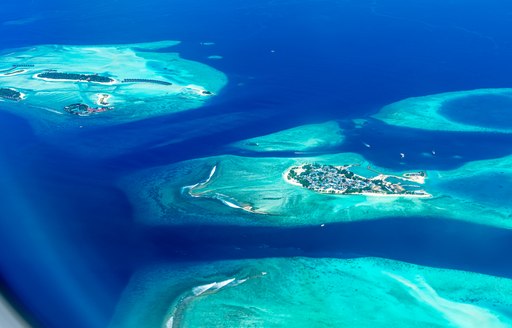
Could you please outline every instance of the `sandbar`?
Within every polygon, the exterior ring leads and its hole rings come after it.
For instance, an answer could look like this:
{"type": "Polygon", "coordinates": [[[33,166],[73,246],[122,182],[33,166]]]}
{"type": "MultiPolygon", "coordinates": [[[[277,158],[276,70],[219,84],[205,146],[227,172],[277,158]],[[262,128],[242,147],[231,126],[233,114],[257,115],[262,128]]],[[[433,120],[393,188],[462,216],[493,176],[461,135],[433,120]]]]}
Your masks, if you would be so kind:
{"type": "Polygon", "coordinates": [[[262,136],[239,141],[231,144],[231,146],[242,150],[258,152],[293,151],[314,151],[338,146],[342,144],[345,138],[342,130],[337,122],[333,121],[329,121],[324,123],[304,125],[262,136]]]}

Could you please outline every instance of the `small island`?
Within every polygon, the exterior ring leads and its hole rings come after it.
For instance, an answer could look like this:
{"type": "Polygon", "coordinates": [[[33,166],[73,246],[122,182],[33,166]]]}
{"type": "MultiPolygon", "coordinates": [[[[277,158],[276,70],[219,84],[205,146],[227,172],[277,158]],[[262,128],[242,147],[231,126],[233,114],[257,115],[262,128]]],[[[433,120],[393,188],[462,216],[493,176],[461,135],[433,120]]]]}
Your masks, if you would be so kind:
{"type": "Polygon", "coordinates": [[[6,99],[8,100],[19,101],[23,99],[24,97],[24,95],[20,92],[13,89],[7,88],[0,88],[0,98],[6,99]]]}
{"type": "Polygon", "coordinates": [[[93,114],[108,111],[113,109],[113,107],[91,107],[85,104],[81,103],[75,103],[77,104],[72,104],[64,107],[64,110],[69,113],[74,115],[81,116],[89,116],[93,114]]]}
{"type": "Polygon", "coordinates": [[[393,178],[406,181],[413,183],[423,183],[426,176],[425,172],[421,172],[407,173],[401,176],[392,176],[379,173],[376,177],[369,178],[356,174],[349,169],[356,165],[335,166],[331,165],[309,164],[304,164],[289,168],[284,175],[285,180],[290,183],[320,193],[350,195],[381,196],[424,197],[432,197],[429,193],[421,189],[415,184],[404,185],[398,182],[394,183],[387,180],[393,178]]]}
{"type": "Polygon", "coordinates": [[[47,71],[47,72],[36,74],[35,77],[40,79],[49,80],[65,81],[84,82],[89,82],[106,84],[110,84],[115,82],[115,80],[109,77],[103,76],[96,74],[89,74],[67,73],[62,73],[55,71],[47,71]]]}

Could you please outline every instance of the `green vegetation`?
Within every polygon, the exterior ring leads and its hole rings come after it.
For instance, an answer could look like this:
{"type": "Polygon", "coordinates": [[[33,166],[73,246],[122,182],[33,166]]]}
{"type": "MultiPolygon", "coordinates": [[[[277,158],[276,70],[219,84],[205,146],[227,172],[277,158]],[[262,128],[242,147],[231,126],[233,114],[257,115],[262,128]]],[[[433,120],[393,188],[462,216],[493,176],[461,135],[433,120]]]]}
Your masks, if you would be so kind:
{"type": "Polygon", "coordinates": [[[433,196],[393,195],[387,198],[385,194],[374,194],[356,195],[360,189],[348,189],[350,196],[321,193],[287,182],[283,173],[306,162],[327,166],[333,163],[361,163],[360,168],[353,165],[347,170],[370,180],[380,188],[383,183],[376,178],[383,169],[372,165],[370,172],[367,168],[367,163],[359,154],[341,153],[311,157],[292,158],[274,157],[247,157],[227,155],[197,159],[150,169],[125,177],[120,183],[134,205],[135,219],[142,224],[149,225],[207,224],[285,226],[321,225],[331,222],[346,222],[379,219],[393,217],[398,218],[417,217],[433,219],[452,219],[510,229],[512,225],[512,206],[510,202],[502,202],[504,195],[510,194],[508,181],[512,181],[512,156],[485,161],[473,162],[451,171],[428,171],[428,180],[422,181],[426,175],[417,170],[408,178],[404,172],[387,171],[387,180],[393,183],[401,181],[403,188],[410,188],[411,193],[421,189],[425,190],[433,196]],[[182,188],[205,181],[214,166],[218,167],[210,182],[191,198],[182,188]],[[249,204],[254,211],[262,214],[250,213],[239,208],[234,208],[222,203],[220,199],[228,200],[235,204],[249,204]],[[479,189],[487,195],[485,199],[474,197],[475,181],[481,182],[479,189]],[[499,181],[496,185],[488,181],[499,181]],[[494,172],[503,172],[498,175],[494,172]]]}
{"type": "Polygon", "coordinates": [[[109,83],[113,82],[114,80],[110,78],[105,76],[101,76],[97,74],[85,74],[69,73],[49,72],[45,72],[37,75],[40,78],[60,80],[82,81],[86,82],[109,83]]]}
{"type": "Polygon", "coordinates": [[[342,166],[338,166],[314,164],[307,164],[290,168],[288,172],[287,178],[292,181],[298,183],[305,188],[321,193],[346,194],[357,194],[362,193],[369,194],[404,195],[429,196],[429,194],[422,190],[408,190],[399,183],[392,183],[386,180],[387,176],[381,175],[374,178],[368,178],[355,174],[349,170],[350,165],[342,166]]]}
{"type": "Polygon", "coordinates": [[[87,116],[91,115],[95,113],[103,112],[114,109],[111,107],[97,107],[99,108],[89,107],[88,105],[80,103],[75,103],[77,104],[72,104],[65,107],[64,108],[65,111],[71,114],[79,116],[87,116]]]}
{"type": "MultiPolygon", "coordinates": [[[[169,114],[201,107],[220,91],[228,80],[224,74],[204,64],[183,59],[175,52],[168,52],[167,48],[180,42],[166,41],[153,43],[102,45],[48,45],[6,50],[0,58],[2,69],[0,73],[0,99],[22,100],[27,110],[18,110],[13,106],[4,106],[1,110],[6,110],[27,118],[39,135],[52,134],[58,130],[77,128],[75,116],[62,114],[88,115],[90,109],[94,112],[104,111],[115,107],[116,111],[109,111],[103,115],[96,115],[89,121],[95,125],[114,125],[169,114]],[[20,96],[9,89],[22,90],[20,96]]],[[[117,147],[124,142],[112,141],[117,147]]]]}
{"type": "Polygon", "coordinates": [[[0,98],[4,98],[5,99],[18,101],[21,100],[21,93],[15,90],[10,89],[6,88],[0,88],[0,98]]]}

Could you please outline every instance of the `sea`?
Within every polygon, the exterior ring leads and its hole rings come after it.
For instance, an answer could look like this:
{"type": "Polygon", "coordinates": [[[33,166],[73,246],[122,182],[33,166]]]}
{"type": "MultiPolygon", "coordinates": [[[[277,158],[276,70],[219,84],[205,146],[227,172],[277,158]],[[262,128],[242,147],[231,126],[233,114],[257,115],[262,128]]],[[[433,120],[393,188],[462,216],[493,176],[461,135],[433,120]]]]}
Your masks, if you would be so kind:
{"type": "MultiPolygon", "coordinates": [[[[124,1],[3,0],[0,10],[0,50],[46,44],[96,45],[171,40],[183,42],[174,48],[184,58],[205,63],[227,74],[230,83],[202,109],[77,133],[53,131],[51,138],[37,133],[28,120],[0,108],[0,286],[3,293],[34,327],[107,327],[124,288],[135,271],[149,264],[297,256],[346,258],[364,256],[376,256],[429,266],[452,268],[512,278],[512,231],[440,218],[388,218],[376,221],[330,224],[323,228],[310,226],[292,228],[203,225],[147,227],[133,221],[133,206],[117,182],[123,177],[140,170],[206,156],[234,153],[226,144],[306,124],[337,120],[346,130],[346,142],[335,151],[355,151],[377,166],[399,171],[420,167],[427,170],[456,168],[470,161],[512,155],[512,136],[506,134],[441,132],[392,127],[371,119],[362,129],[354,129],[350,120],[369,117],[385,105],[409,97],[463,90],[512,86],[512,2],[501,0],[258,0],[170,0],[124,1]],[[182,142],[165,143],[185,134],[182,142]],[[184,126],[189,133],[174,129],[178,124],[184,126]],[[435,149],[435,158],[423,156],[435,149]],[[402,161],[399,153],[408,154],[402,161]]],[[[512,200],[511,194],[495,194],[506,202],[512,200]]]]}

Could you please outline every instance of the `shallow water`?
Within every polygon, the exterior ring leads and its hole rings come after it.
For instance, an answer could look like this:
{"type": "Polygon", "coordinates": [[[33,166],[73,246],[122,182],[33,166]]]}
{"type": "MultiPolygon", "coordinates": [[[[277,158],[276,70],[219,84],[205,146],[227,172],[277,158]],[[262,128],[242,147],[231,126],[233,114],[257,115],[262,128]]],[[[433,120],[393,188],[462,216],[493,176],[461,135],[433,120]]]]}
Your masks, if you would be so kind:
{"type": "Polygon", "coordinates": [[[495,95],[491,96],[480,95],[482,96],[470,96],[457,99],[444,103],[440,111],[441,114],[452,120],[468,124],[493,128],[508,128],[512,127],[512,97],[495,95]]]}
{"type": "MultiPolygon", "coordinates": [[[[467,270],[512,278],[511,231],[446,220],[408,218],[288,229],[278,228],[196,225],[151,228],[134,223],[133,206],[118,185],[118,179],[141,170],[195,158],[239,151],[225,149],[230,143],[306,124],[339,119],[347,134],[343,143],[331,152],[348,151],[359,153],[376,165],[394,170],[457,168],[469,161],[502,157],[512,153],[512,136],[501,134],[440,132],[391,127],[373,120],[358,129],[349,120],[373,114],[383,105],[405,98],[441,92],[491,87],[507,87],[512,76],[510,33],[507,15],[512,6],[499,1],[471,3],[432,1],[427,5],[397,1],[241,1],[223,1],[213,6],[210,1],[90,2],[77,3],[53,0],[42,3],[23,1],[2,3],[0,27],[2,49],[47,44],[116,44],[172,39],[184,41],[176,49],[184,58],[203,62],[227,74],[230,84],[204,107],[192,111],[109,127],[93,127],[63,133],[56,126],[49,135],[36,135],[28,121],[15,116],[17,109],[9,104],[10,112],[0,111],[0,216],[0,266],[2,287],[34,321],[52,327],[103,327],[108,324],[121,294],[133,272],[151,263],[294,256],[337,257],[373,255],[426,265],[467,270]],[[208,60],[211,55],[222,55],[222,60],[208,60]],[[216,42],[206,47],[201,42],[216,42]]],[[[453,186],[454,192],[471,193],[477,201],[507,203],[508,193],[500,193],[502,200],[492,198],[489,184],[477,194],[461,186],[453,186]]],[[[277,152],[272,155],[288,157],[289,152],[277,152]]]]}

